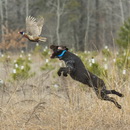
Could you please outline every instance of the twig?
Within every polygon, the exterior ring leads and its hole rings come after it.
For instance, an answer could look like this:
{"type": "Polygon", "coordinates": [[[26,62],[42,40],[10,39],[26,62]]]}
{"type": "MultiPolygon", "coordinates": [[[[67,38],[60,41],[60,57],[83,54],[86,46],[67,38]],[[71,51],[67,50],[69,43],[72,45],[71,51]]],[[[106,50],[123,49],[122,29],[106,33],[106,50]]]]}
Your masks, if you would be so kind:
{"type": "MultiPolygon", "coordinates": [[[[40,105],[43,105],[47,102],[40,102],[42,103],[37,103],[39,104],[35,106],[34,109],[31,114],[29,118],[25,123],[26,126],[32,117],[34,113],[35,115],[35,113],[37,109],[40,105]]],[[[43,106],[43,108],[44,108],[44,107],[43,106]]]]}

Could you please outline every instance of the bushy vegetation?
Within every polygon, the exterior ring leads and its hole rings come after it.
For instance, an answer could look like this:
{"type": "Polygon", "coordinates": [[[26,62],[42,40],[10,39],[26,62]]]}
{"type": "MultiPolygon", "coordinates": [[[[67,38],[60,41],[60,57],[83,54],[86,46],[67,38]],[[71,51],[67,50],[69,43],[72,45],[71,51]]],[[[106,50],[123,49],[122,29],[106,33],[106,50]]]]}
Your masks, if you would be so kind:
{"type": "Polygon", "coordinates": [[[109,46],[105,46],[105,47],[106,48],[102,49],[102,53],[104,57],[108,58],[111,57],[111,53],[108,47],[109,46]]]}
{"type": "Polygon", "coordinates": [[[128,51],[129,52],[125,51],[122,53],[121,53],[117,56],[116,63],[117,67],[122,70],[123,69],[130,69],[130,52],[128,51]]]}
{"type": "Polygon", "coordinates": [[[123,27],[122,25],[118,34],[119,36],[117,40],[117,44],[118,44],[120,48],[122,48],[126,49],[130,47],[130,18],[124,22],[123,27]]]}
{"type": "Polygon", "coordinates": [[[47,70],[52,70],[56,67],[52,66],[54,65],[48,62],[50,61],[47,59],[46,58],[46,62],[42,67],[41,65],[41,70],[44,70],[42,71],[47,70]]]}
{"type": "MultiPolygon", "coordinates": [[[[112,66],[114,66],[122,75],[123,70],[129,70],[130,68],[130,52],[128,51],[119,52],[113,53],[108,49],[110,48],[106,47],[100,53],[96,51],[90,52],[82,52],[76,53],[81,59],[85,65],[88,70],[98,76],[102,78],[107,78],[108,74],[108,69],[112,66]],[[101,54],[100,60],[97,60],[100,58],[98,58],[101,54]]],[[[19,57],[18,56],[16,60],[15,58],[13,63],[13,59],[8,55],[7,54],[1,57],[0,60],[3,64],[6,64],[6,66],[13,66],[12,71],[13,69],[11,76],[13,80],[24,80],[30,78],[36,74],[37,76],[37,72],[32,72],[31,67],[33,63],[33,59],[31,62],[30,58],[30,54],[23,54],[21,53],[19,57]]],[[[50,51],[46,46],[43,50],[41,47],[42,46],[36,46],[35,50],[34,48],[34,53],[31,54],[34,56],[38,54],[39,54],[40,59],[44,60],[43,61],[43,64],[39,67],[39,71],[42,70],[42,71],[49,70],[54,70],[56,67],[56,65],[60,66],[61,61],[56,62],[57,59],[50,60],[50,51]],[[42,51],[36,51],[38,48],[38,50],[40,49],[42,51]]]]}
{"type": "Polygon", "coordinates": [[[30,57],[25,57],[27,56],[23,57],[21,53],[20,57],[17,58],[14,62],[13,67],[13,71],[11,75],[11,76],[13,80],[25,80],[35,75],[35,73],[33,72],[31,72],[31,68],[30,63],[31,65],[30,57]]]}

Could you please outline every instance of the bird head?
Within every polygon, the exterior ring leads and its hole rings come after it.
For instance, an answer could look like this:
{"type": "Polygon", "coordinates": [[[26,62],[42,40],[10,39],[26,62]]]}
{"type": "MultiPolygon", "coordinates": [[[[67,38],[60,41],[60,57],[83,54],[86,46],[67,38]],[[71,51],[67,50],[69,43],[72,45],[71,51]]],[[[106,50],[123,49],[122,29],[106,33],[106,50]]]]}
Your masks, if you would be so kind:
{"type": "Polygon", "coordinates": [[[24,35],[26,33],[22,32],[18,32],[19,34],[24,35]]]}

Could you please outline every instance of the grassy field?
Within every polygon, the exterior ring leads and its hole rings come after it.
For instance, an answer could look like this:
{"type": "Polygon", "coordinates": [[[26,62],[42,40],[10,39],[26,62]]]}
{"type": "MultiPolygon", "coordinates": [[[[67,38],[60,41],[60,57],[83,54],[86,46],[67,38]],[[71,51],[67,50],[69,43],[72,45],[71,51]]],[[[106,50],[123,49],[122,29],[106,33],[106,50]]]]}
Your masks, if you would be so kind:
{"type": "Polygon", "coordinates": [[[106,84],[108,89],[115,89],[126,96],[122,98],[112,95],[122,106],[121,110],[115,107],[114,103],[99,100],[92,89],[78,82],[71,79],[71,77],[58,77],[56,72],[60,66],[64,66],[63,62],[57,59],[53,60],[49,59],[49,56],[42,56],[38,54],[31,54],[31,62],[30,64],[32,72],[35,72],[35,75],[25,80],[12,80],[11,74],[13,70],[13,61],[17,59],[20,54],[15,55],[11,54],[10,56],[11,62],[0,60],[0,78],[5,82],[0,85],[0,130],[129,130],[130,128],[130,82],[129,69],[126,69],[126,74],[122,75],[122,71],[119,73],[120,70],[114,65],[113,59],[116,58],[114,54],[107,61],[103,61],[104,57],[101,52],[96,53],[88,56],[82,56],[82,54],[79,56],[84,60],[82,61],[87,63],[89,58],[93,55],[95,55],[96,61],[100,62],[100,66],[108,65],[107,77],[102,76],[106,84]],[[41,70],[41,66],[45,67],[41,70]]]}

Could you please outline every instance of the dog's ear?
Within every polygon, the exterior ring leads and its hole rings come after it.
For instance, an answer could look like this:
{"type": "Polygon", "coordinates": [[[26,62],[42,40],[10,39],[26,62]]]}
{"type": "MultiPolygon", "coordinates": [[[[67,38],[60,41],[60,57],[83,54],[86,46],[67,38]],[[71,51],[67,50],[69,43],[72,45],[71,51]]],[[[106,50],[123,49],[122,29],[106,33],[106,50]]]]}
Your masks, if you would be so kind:
{"type": "Polygon", "coordinates": [[[69,50],[65,45],[64,48],[65,50],[69,50]]]}
{"type": "Polygon", "coordinates": [[[54,45],[52,45],[51,44],[50,49],[53,49],[54,47],[54,45]]]}
{"type": "Polygon", "coordinates": [[[66,50],[68,51],[69,50],[66,46],[66,50]]]}
{"type": "Polygon", "coordinates": [[[58,48],[58,46],[52,45],[51,44],[50,49],[58,48]]]}

